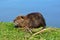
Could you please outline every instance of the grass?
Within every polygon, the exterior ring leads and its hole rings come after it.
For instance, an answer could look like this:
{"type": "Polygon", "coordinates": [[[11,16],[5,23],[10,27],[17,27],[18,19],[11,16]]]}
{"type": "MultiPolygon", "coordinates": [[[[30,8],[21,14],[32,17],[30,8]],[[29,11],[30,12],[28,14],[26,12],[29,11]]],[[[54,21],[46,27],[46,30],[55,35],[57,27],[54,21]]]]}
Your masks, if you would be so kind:
{"type": "MultiPolygon", "coordinates": [[[[14,28],[14,24],[10,22],[0,22],[0,40],[60,40],[60,28],[53,28],[47,29],[50,27],[46,28],[47,30],[44,31],[44,32],[34,35],[36,36],[31,36],[35,33],[32,34],[32,35],[28,32],[23,29],[19,28],[14,28]]],[[[36,29],[34,29],[34,32],[35,32],[36,29]]],[[[38,30],[39,29],[37,29],[37,30],[38,30]]]]}

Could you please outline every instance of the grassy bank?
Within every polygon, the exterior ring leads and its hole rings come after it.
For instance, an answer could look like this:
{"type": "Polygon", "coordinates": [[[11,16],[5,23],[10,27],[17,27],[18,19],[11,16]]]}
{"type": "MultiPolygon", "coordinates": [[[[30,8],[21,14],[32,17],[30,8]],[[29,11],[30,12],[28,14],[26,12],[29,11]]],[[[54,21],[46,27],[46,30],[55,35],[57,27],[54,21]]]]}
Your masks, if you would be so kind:
{"type": "Polygon", "coordinates": [[[23,29],[19,28],[14,28],[14,27],[13,23],[7,22],[0,22],[0,40],[60,40],[60,28],[49,28],[51,29],[45,28],[48,29],[43,32],[36,35],[32,37],[32,36],[34,33],[32,35],[28,32],[23,29]]]}

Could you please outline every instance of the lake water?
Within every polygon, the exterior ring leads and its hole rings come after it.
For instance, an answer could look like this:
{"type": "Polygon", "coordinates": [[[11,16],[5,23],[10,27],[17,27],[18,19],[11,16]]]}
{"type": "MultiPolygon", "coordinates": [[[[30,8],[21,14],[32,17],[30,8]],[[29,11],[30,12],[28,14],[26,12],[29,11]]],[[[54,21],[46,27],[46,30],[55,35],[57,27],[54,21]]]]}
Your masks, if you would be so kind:
{"type": "Polygon", "coordinates": [[[47,26],[60,27],[60,0],[0,0],[0,21],[6,22],[10,22],[11,21],[12,22],[15,17],[19,15],[27,15],[28,13],[35,12],[41,12],[44,17],[46,21],[47,26]]]}

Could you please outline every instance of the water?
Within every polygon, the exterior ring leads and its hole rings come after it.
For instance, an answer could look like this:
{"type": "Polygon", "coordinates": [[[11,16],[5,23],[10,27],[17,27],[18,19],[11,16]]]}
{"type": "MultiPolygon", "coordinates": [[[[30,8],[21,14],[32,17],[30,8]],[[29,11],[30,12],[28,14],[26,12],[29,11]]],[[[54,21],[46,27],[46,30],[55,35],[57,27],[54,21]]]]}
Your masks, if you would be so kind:
{"type": "Polygon", "coordinates": [[[60,0],[0,0],[0,21],[7,22],[13,21],[14,18],[19,15],[27,15],[28,13],[35,12],[41,12],[44,17],[46,21],[47,26],[60,27],[60,0]]]}

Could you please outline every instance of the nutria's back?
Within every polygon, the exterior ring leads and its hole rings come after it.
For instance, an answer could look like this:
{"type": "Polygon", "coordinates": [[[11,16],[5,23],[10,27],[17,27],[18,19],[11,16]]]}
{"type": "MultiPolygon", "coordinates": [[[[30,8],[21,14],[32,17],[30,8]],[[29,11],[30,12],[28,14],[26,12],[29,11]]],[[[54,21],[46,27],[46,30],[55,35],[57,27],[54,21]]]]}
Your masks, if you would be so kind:
{"type": "Polygon", "coordinates": [[[26,16],[30,19],[31,23],[32,28],[33,27],[36,27],[37,28],[41,26],[45,28],[46,25],[45,20],[41,13],[36,12],[32,13],[31,13],[26,16]]]}

